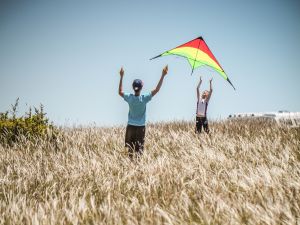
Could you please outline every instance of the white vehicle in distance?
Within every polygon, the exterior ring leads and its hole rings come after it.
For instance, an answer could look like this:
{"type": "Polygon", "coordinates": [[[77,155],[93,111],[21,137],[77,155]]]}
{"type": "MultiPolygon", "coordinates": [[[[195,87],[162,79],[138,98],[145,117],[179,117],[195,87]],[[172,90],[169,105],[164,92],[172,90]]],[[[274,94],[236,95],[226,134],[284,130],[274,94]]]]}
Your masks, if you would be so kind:
{"type": "Polygon", "coordinates": [[[227,119],[263,119],[263,120],[276,122],[279,126],[298,127],[300,127],[300,112],[291,112],[284,110],[282,110],[277,112],[257,113],[244,113],[230,114],[227,119]]]}

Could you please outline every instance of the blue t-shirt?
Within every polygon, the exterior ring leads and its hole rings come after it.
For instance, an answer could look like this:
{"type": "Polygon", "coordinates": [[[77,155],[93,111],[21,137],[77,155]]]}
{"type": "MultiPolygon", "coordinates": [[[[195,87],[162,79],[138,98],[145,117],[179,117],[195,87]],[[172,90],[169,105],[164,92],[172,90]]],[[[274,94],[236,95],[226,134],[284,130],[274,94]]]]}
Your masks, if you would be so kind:
{"type": "Polygon", "coordinates": [[[145,126],[146,116],[146,105],[152,98],[152,93],[150,92],[151,93],[141,95],[139,96],[135,96],[134,94],[124,93],[124,97],[123,95],[124,100],[128,103],[129,107],[128,119],[128,123],[129,125],[140,126],[145,126]]]}

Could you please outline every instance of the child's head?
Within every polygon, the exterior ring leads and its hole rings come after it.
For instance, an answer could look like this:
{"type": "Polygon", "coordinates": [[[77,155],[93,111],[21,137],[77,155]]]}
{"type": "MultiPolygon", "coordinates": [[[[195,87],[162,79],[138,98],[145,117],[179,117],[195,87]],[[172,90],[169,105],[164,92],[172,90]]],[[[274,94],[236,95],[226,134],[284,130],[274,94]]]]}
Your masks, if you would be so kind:
{"type": "Polygon", "coordinates": [[[209,91],[207,90],[206,90],[202,93],[201,98],[205,100],[207,99],[209,95],[209,91]]]}
{"type": "Polygon", "coordinates": [[[133,89],[136,94],[140,92],[143,86],[143,84],[142,80],[138,79],[135,79],[132,84],[133,89]]]}

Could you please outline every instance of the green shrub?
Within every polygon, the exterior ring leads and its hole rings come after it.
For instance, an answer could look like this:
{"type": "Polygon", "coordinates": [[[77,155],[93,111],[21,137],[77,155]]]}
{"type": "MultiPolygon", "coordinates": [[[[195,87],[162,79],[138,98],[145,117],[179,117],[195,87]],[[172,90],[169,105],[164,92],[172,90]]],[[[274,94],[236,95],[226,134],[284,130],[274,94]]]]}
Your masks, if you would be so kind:
{"type": "Polygon", "coordinates": [[[11,145],[22,140],[29,140],[30,142],[34,142],[41,139],[47,139],[55,142],[58,132],[58,131],[54,125],[50,123],[46,117],[46,113],[44,113],[44,108],[42,103],[39,108],[34,108],[34,112],[33,114],[31,106],[24,116],[18,116],[16,115],[19,102],[19,97],[13,106],[11,111],[7,111],[3,113],[0,113],[0,144],[6,144],[11,145]]]}

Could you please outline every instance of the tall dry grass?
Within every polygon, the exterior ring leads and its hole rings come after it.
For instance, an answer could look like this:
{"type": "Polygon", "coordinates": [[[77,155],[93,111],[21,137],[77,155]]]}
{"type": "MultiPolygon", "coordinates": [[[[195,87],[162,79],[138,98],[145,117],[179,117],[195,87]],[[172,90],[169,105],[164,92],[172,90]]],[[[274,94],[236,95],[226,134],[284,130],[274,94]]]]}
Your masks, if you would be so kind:
{"type": "Polygon", "coordinates": [[[134,162],[130,161],[124,148],[124,139],[125,127],[103,128],[92,127],[80,128],[63,128],[61,140],[57,145],[43,140],[34,144],[24,141],[11,147],[0,146],[0,224],[7,224],[300,224],[300,130],[284,128],[261,122],[239,121],[235,122],[211,122],[211,134],[194,135],[194,124],[185,122],[177,122],[162,124],[151,124],[147,126],[145,150],[143,157],[134,162]]]}

